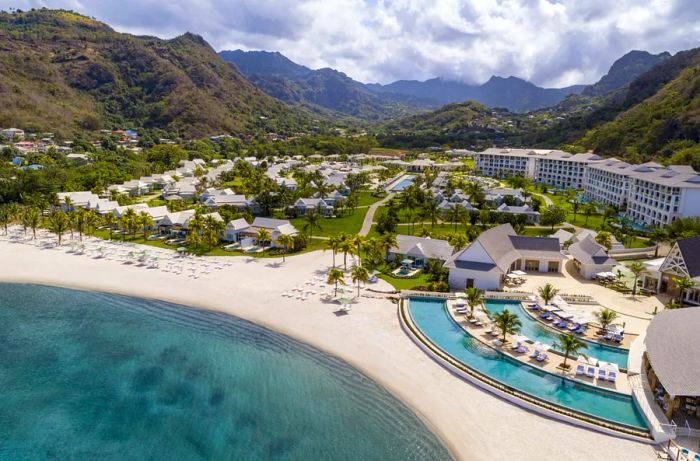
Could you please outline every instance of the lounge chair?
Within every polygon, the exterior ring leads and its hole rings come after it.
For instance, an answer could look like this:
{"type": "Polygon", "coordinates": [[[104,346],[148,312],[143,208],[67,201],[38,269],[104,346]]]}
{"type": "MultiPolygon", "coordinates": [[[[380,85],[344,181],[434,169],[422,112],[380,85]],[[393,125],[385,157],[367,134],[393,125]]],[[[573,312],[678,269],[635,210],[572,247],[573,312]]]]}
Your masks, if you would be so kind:
{"type": "Polygon", "coordinates": [[[524,345],[522,345],[516,349],[516,352],[520,353],[524,353],[528,351],[528,347],[524,345]]]}
{"type": "Polygon", "coordinates": [[[579,329],[581,325],[578,323],[573,323],[573,324],[568,327],[568,329],[571,331],[575,331],[579,329]]]}
{"type": "Polygon", "coordinates": [[[461,314],[466,314],[468,311],[468,309],[464,308],[456,308],[455,311],[456,313],[461,314]]]}
{"type": "Polygon", "coordinates": [[[540,352],[540,351],[536,349],[528,356],[531,358],[537,358],[539,356],[540,352]]]}
{"type": "Polygon", "coordinates": [[[499,345],[500,347],[503,343],[500,339],[496,339],[492,341],[492,344],[498,347],[499,345]]]}
{"type": "Polygon", "coordinates": [[[602,369],[598,369],[598,375],[597,375],[599,380],[605,380],[606,378],[606,372],[605,370],[601,368],[602,369]]]}
{"type": "Polygon", "coordinates": [[[603,338],[603,339],[607,341],[608,341],[612,340],[613,336],[613,334],[611,333],[606,334],[603,338]]]}
{"type": "Polygon", "coordinates": [[[586,329],[586,328],[582,326],[583,327],[579,327],[575,332],[575,333],[580,335],[581,334],[585,333],[586,329]]]}
{"type": "Polygon", "coordinates": [[[536,358],[537,361],[539,362],[543,362],[547,360],[548,358],[548,354],[544,353],[540,353],[536,358]]]}
{"type": "Polygon", "coordinates": [[[617,334],[613,336],[613,338],[614,342],[618,342],[618,343],[622,342],[624,336],[617,334]]]}
{"type": "Polygon", "coordinates": [[[579,364],[576,369],[576,375],[582,375],[586,372],[584,370],[584,366],[583,364],[579,364]]]}
{"type": "Polygon", "coordinates": [[[595,368],[591,366],[589,366],[586,371],[586,375],[587,377],[594,378],[595,376],[595,368]]]}
{"type": "Polygon", "coordinates": [[[547,311],[543,312],[539,315],[540,318],[545,319],[550,315],[549,312],[545,312],[547,311]]]}
{"type": "Polygon", "coordinates": [[[616,372],[614,371],[610,371],[608,374],[607,379],[609,382],[613,382],[613,384],[616,380],[616,372]]]}
{"type": "Polygon", "coordinates": [[[512,346],[511,344],[511,349],[515,350],[519,348],[521,344],[520,341],[516,341],[512,346]]]}

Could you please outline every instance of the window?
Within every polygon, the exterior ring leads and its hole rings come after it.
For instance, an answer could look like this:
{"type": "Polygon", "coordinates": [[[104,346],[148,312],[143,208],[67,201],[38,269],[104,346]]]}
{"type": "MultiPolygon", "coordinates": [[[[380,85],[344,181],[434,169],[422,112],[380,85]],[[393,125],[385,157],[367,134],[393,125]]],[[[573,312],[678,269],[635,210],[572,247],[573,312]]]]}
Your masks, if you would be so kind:
{"type": "Polygon", "coordinates": [[[559,272],[559,261],[549,261],[548,264],[548,272],[559,272]]]}
{"type": "Polygon", "coordinates": [[[474,279],[472,278],[467,278],[466,283],[466,288],[470,288],[474,287],[474,279]]]}
{"type": "Polygon", "coordinates": [[[525,260],[525,270],[528,271],[539,271],[539,261],[537,260],[525,260]]]}

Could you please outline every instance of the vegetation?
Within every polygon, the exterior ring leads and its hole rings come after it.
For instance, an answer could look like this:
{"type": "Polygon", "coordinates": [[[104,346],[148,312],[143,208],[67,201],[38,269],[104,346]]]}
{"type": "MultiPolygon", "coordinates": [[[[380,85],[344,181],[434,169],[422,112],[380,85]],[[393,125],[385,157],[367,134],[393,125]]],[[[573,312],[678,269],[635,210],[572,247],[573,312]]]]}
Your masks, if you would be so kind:
{"type": "Polygon", "coordinates": [[[483,303],[484,299],[483,293],[475,287],[465,288],[467,303],[470,309],[470,316],[473,316],[474,308],[479,305],[483,303]]]}
{"type": "Polygon", "coordinates": [[[327,283],[335,285],[335,289],[334,296],[337,296],[338,288],[338,284],[345,284],[344,275],[343,271],[339,269],[334,267],[328,272],[327,279],[327,283]]]}
{"type": "Polygon", "coordinates": [[[606,331],[609,325],[613,324],[614,321],[619,317],[618,313],[607,308],[603,308],[595,314],[598,321],[601,326],[601,331],[606,331]]]}
{"type": "Polygon", "coordinates": [[[538,292],[544,303],[544,304],[548,304],[556,297],[559,292],[559,290],[554,287],[551,283],[546,283],[546,284],[538,288],[538,292]]]}
{"type": "Polygon", "coordinates": [[[502,340],[505,344],[506,340],[507,334],[514,334],[519,331],[521,326],[521,322],[517,314],[511,313],[508,309],[504,309],[501,313],[496,314],[494,317],[494,322],[496,326],[500,331],[502,335],[502,340]]]}
{"type": "Polygon", "coordinates": [[[587,349],[587,344],[582,340],[577,337],[571,333],[561,333],[559,336],[558,343],[555,344],[555,346],[564,352],[564,359],[561,366],[564,370],[568,368],[567,363],[566,363],[570,355],[579,353],[580,349],[587,349]]]}
{"type": "Polygon", "coordinates": [[[693,280],[687,277],[675,277],[672,279],[676,288],[679,289],[678,302],[681,308],[684,304],[684,295],[686,291],[695,288],[696,284],[693,280]]]}

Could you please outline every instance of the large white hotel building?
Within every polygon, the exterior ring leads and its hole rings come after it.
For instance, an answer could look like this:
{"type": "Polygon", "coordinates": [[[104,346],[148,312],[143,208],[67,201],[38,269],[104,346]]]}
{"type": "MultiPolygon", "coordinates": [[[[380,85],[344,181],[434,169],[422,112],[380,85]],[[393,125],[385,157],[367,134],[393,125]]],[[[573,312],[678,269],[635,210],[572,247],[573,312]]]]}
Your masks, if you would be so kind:
{"type": "Polygon", "coordinates": [[[545,183],[560,189],[582,189],[588,197],[600,203],[620,207],[632,221],[651,226],[667,224],[679,217],[700,215],[700,174],[689,166],[675,165],[665,167],[656,163],[630,164],[614,158],[604,159],[592,153],[572,154],[557,150],[515,149],[491,148],[474,155],[476,168],[480,173],[488,176],[501,177],[508,175],[522,175],[538,183],[545,183]]]}

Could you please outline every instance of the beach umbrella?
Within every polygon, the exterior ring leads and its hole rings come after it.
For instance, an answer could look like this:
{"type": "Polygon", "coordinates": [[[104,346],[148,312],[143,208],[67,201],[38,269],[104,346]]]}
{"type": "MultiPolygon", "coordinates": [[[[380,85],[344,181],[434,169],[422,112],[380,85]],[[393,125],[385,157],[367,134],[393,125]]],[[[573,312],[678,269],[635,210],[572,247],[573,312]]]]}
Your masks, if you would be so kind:
{"type": "Polygon", "coordinates": [[[588,364],[588,360],[585,356],[581,355],[578,355],[577,360],[577,362],[584,364],[588,364]]]}
{"type": "Polygon", "coordinates": [[[593,366],[597,366],[598,364],[598,360],[596,358],[589,356],[588,359],[588,363],[593,366]]]}
{"type": "Polygon", "coordinates": [[[522,335],[515,335],[513,339],[518,342],[522,342],[520,343],[527,342],[528,340],[528,338],[526,336],[522,335]]]}

